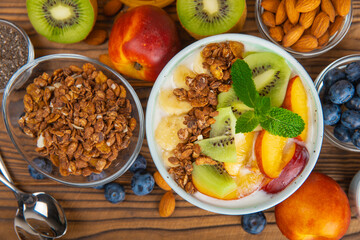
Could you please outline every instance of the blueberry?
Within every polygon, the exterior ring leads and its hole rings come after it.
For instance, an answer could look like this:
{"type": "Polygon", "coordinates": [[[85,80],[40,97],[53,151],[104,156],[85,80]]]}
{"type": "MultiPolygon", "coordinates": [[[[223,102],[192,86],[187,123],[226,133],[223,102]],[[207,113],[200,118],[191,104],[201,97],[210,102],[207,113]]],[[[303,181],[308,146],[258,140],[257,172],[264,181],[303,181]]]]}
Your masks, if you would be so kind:
{"type": "Polygon", "coordinates": [[[331,86],[329,90],[329,96],[331,101],[336,104],[342,104],[346,102],[352,98],[355,92],[355,88],[354,87],[349,81],[345,80],[341,80],[339,81],[338,81],[331,86]]]}
{"type": "Polygon", "coordinates": [[[347,78],[350,82],[354,83],[358,80],[360,79],[360,62],[353,62],[349,64],[348,64],[345,69],[345,73],[347,74],[347,78]]]}
{"type": "Polygon", "coordinates": [[[28,165],[28,170],[30,174],[31,177],[35,179],[40,180],[45,178],[45,175],[44,175],[35,169],[30,165],[28,165]]]}
{"type": "Polygon", "coordinates": [[[333,69],[329,71],[324,78],[324,85],[327,87],[329,87],[339,80],[347,78],[346,77],[346,75],[343,70],[339,69],[333,69]]]}
{"type": "Polygon", "coordinates": [[[349,142],[351,139],[352,131],[348,128],[341,124],[338,124],[334,129],[334,136],[339,140],[343,142],[349,142]]]}
{"type": "Polygon", "coordinates": [[[109,202],[113,203],[117,203],[123,201],[125,198],[125,192],[124,187],[117,183],[113,182],[111,183],[109,183],[104,186],[105,190],[105,197],[109,202]]]}
{"type": "Polygon", "coordinates": [[[352,139],[352,143],[354,144],[354,146],[360,149],[360,131],[356,130],[358,131],[355,131],[353,135],[351,141],[352,139]]]}
{"type": "Polygon", "coordinates": [[[261,233],[264,229],[267,223],[266,218],[263,212],[258,212],[256,213],[244,215],[242,217],[242,226],[245,231],[251,234],[257,234],[261,233]]]}
{"type": "Polygon", "coordinates": [[[349,100],[349,101],[345,103],[345,105],[348,109],[355,110],[360,110],[360,97],[356,96],[354,96],[354,97],[349,100]]]}
{"type": "MultiPolygon", "coordinates": [[[[34,164],[38,167],[45,172],[50,174],[52,170],[52,163],[47,160],[43,158],[35,158],[33,161],[34,164]]],[[[45,175],[38,171],[30,165],[29,164],[28,168],[30,175],[35,179],[36,179],[40,180],[45,178],[45,175]]]]}
{"type": "Polygon", "coordinates": [[[143,170],[138,170],[140,171],[136,171],[131,180],[131,187],[135,195],[144,195],[148,194],[153,190],[154,186],[154,180],[153,176],[149,173],[143,170]]]}
{"type": "Polygon", "coordinates": [[[360,83],[356,85],[356,92],[359,97],[360,95],[360,83]]]}
{"type": "Polygon", "coordinates": [[[145,170],[147,165],[146,159],[140,154],[139,154],[135,161],[132,165],[129,170],[133,173],[134,173],[138,170],[145,170]]]}
{"type": "MultiPolygon", "coordinates": [[[[105,172],[101,172],[100,174],[93,173],[87,177],[88,179],[88,181],[92,182],[100,180],[104,178],[105,178],[106,175],[105,172]]],[[[103,189],[104,187],[104,185],[99,185],[92,188],[99,189],[103,189]]]]}
{"type": "Polygon", "coordinates": [[[350,129],[356,129],[360,127],[360,112],[352,110],[347,110],[343,112],[341,118],[341,123],[346,127],[350,129]]]}
{"type": "Polygon", "coordinates": [[[341,109],[339,105],[333,104],[324,104],[323,107],[324,125],[334,125],[339,122],[339,121],[341,117],[341,109]]]}

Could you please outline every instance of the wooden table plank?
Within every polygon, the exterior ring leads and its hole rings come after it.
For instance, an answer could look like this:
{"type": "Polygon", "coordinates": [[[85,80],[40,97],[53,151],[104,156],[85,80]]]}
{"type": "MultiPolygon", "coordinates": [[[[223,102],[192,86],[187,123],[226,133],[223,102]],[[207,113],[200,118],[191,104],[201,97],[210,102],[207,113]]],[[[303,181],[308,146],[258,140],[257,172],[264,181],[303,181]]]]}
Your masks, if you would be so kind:
{"type": "MultiPolygon", "coordinates": [[[[135,196],[130,189],[130,182],[131,174],[127,173],[116,181],[125,185],[126,201],[118,204],[112,204],[106,201],[103,195],[103,191],[90,188],[79,188],[69,187],[47,179],[39,181],[33,179],[29,176],[26,163],[17,152],[7,134],[1,117],[0,124],[0,150],[14,180],[24,191],[44,191],[49,193],[59,200],[65,210],[69,223],[68,233],[62,239],[84,239],[88,240],[103,239],[164,239],[168,238],[177,239],[255,239],[278,240],[285,239],[276,226],[273,208],[265,211],[268,223],[262,234],[256,236],[248,234],[242,230],[239,216],[225,216],[205,211],[194,206],[177,196],[175,213],[169,218],[160,218],[157,207],[163,192],[157,186],[149,196],[135,196]]],[[[21,0],[0,0],[0,17],[14,22],[21,26],[29,35],[34,45],[37,57],[57,53],[76,53],[97,59],[99,55],[107,52],[107,43],[97,46],[90,46],[82,42],[68,45],[49,42],[43,37],[37,34],[28,20],[25,1],[21,0]]],[[[320,156],[315,170],[326,174],[335,179],[346,192],[353,176],[360,168],[360,161],[359,154],[348,152],[335,148],[325,139],[320,156]]],[[[299,60],[314,80],[321,70],[334,60],[343,56],[360,52],[360,0],[353,0],[354,18],[349,32],[342,42],[329,52],[315,58],[299,60]]],[[[13,220],[17,205],[13,195],[6,187],[0,184],[0,239],[8,240],[17,239],[13,227],[13,220]]],[[[151,90],[152,83],[128,79],[140,97],[144,111],[146,107],[146,102],[151,90]]],[[[243,33],[260,36],[255,23],[254,0],[248,2],[248,16],[243,33]]],[[[349,230],[343,239],[348,240],[360,239],[360,222],[353,214],[349,230]]],[[[110,33],[113,18],[103,16],[101,7],[104,1],[99,0],[99,17],[94,28],[107,29],[110,33]]],[[[151,159],[146,139],[140,152],[147,158],[149,172],[154,172],[156,169],[151,159]]],[[[178,30],[181,36],[183,47],[195,41],[177,24],[178,30]]],[[[176,10],[174,5],[166,8],[167,12],[176,20],[176,10]]]]}

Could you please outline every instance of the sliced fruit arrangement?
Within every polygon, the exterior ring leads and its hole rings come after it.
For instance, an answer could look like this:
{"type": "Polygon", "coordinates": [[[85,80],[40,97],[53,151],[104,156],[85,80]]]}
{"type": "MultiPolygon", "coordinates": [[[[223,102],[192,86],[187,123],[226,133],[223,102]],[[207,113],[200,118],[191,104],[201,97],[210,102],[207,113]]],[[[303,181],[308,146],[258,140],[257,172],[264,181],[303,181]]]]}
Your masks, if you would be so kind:
{"type": "Polygon", "coordinates": [[[155,138],[160,147],[161,147],[165,150],[170,151],[174,149],[175,149],[176,145],[181,142],[177,135],[178,130],[185,127],[183,123],[184,119],[184,116],[171,115],[166,117],[162,118],[155,131],[155,138]]]}

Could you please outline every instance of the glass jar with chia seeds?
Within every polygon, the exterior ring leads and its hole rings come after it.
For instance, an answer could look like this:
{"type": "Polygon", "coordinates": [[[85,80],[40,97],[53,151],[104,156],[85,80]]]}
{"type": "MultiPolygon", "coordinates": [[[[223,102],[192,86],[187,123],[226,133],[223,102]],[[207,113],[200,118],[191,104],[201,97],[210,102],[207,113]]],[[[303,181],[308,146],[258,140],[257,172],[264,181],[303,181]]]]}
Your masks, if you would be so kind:
{"type": "Polygon", "coordinates": [[[3,19],[0,19],[0,94],[4,91],[7,83],[15,72],[21,67],[30,61],[34,60],[34,49],[32,44],[28,36],[24,30],[13,23],[3,19]]]}

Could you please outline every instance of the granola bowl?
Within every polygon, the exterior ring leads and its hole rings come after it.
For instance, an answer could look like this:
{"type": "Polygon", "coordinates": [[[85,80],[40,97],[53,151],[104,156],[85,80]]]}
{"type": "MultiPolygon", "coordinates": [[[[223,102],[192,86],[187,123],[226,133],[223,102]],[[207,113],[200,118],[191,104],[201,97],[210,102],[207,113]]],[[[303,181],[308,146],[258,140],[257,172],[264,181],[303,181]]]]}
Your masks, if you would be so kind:
{"type": "Polygon", "coordinates": [[[102,185],[116,179],[126,172],[135,160],[140,151],[144,135],[144,119],[142,107],[139,99],[134,90],[124,77],[107,66],[93,59],[84,56],[72,54],[55,54],[39,58],[23,66],[11,78],[4,92],[2,106],[4,120],[7,131],[16,148],[25,160],[34,168],[49,178],[68,185],[80,187],[92,187],[102,185]],[[44,164],[39,164],[39,160],[34,159],[40,159],[44,164]]]}
{"type": "MultiPolygon", "coordinates": [[[[296,191],[306,179],[313,169],[317,161],[320,152],[323,136],[323,120],[321,104],[312,80],[308,74],[298,61],[283,49],[266,40],[254,36],[239,34],[223,34],[202,39],[188,46],[171,59],[159,75],[153,87],[148,101],[146,113],[146,132],[149,148],[154,162],[159,172],[172,189],[179,195],[193,205],[211,212],[230,215],[239,215],[252,213],[264,210],[272,207],[284,200],[296,191]],[[164,94],[169,90],[174,94],[174,88],[179,88],[176,75],[185,71],[179,68],[184,65],[195,72],[202,73],[198,63],[198,57],[203,49],[211,43],[223,43],[229,46],[231,42],[241,42],[249,56],[255,52],[271,52],[281,56],[290,68],[292,72],[290,78],[296,75],[301,78],[308,104],[309,119],[308,123],[309,131],[304,144],[309,153],[307,162],[303,164],[304,168],[285,189],[271,194],[264,191],[264,185],[257,185],[255,191],[246,195],[234,197],[231,193],[222,199],[201,193],[195,185],[202,187],[199,182],[211,178],[202,172],[202,179],[197,178],[198,183],[195,184],[193,174],[195,164],[201,155],[196,146],[191,144],[191,140],[185,143],[175,144],[175,148],[165,149],[164,145],[168,144],[174,140],[168,135],[174,125],[183,123],[187,132],[193,131],[189,129],[189,122],[193,121],[191,116],[195,116],[197,128],[204,123],[200,114],[205,114],[206,105],[201,112],[190,114],[197,102],[191,102],[191,106],[186,115],[178,120],[168,113],[168,109],[172,111],[175,104],[171,105],[165,112],[164,107],[174,102],[172,96],[164,94]],[[165,101],[161,100],[163,95],[167,96],[165,101]],[[189,171],[192,175],[188,174],[180,175],[189,171]],[[172,118],[166,122],[162,120],[172,118]],[[190,184],[189,178],[193,180],[190,184]],[[162,137],[167,134],[167,138],[162,137]],[[160,100],[164,103],[159,104],[160,100]]],[[[200,74],[196,74],[186,79],[186,83],[191,91],[194,86],[200,86],[202,77],[196,78],[200,74]]],[[[197,134],[195,141],[201,141],[206,133],[205,127],[201,132],[201,136],[197,134]]],[[[184,132],[176,129],[174,134],[184,139],[190,139],[183,136],[184,132]]],[[[230,140],[227,144],[216,144],[211,143],[210,148],[218,146],[230,145],[234,144],[230,140]]],[[[221,179],[224,170],[224,166],[216,169],[221,172],[216,178],[221,179]]],[[[214,110],[215,104],[210,103],[213,99],[207,94],[209,103],[214,110]]],[[[210,77],[206,77],[209,83],[217,82],[210,77]]],[[[202,157],[198,164],[213,164],[204,162],[202,157]]],[[[251,140],[250,147],[252,149],[255,140],[251,140]]],[[[225,137],[228,137],[229,130],[225,130],[225,137]]],[[[250,155],[254,155],[254,150],[249,150],[250,155]]],[[[213,116],[211,110],[208,119],[213,116]]],[[[208,192],[213,191],[207,185],[208,192]]],[[[208,84],[211,89],[216,86],[208,84]]],[[[184,90],[179,90],[176,94],[180,93],[184,90]]],[[[194,127],[190,122],[190,128],[194,127]]],[[[224,150],[222,154],[228,154],[224,150]]],[[[193,93],[187,92],[188,96],[193,93]]],[[[224,49],[219,51],[226,52],[224,49]]],[[[234,187],[237,192],[238,188],[234,187]]]]}

